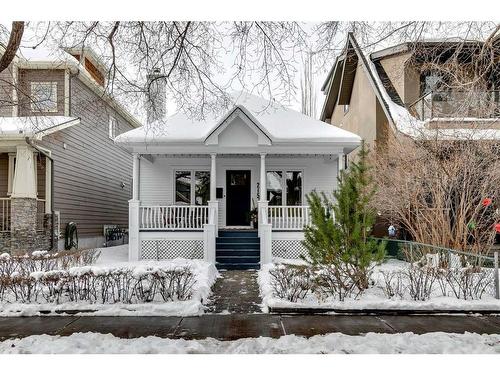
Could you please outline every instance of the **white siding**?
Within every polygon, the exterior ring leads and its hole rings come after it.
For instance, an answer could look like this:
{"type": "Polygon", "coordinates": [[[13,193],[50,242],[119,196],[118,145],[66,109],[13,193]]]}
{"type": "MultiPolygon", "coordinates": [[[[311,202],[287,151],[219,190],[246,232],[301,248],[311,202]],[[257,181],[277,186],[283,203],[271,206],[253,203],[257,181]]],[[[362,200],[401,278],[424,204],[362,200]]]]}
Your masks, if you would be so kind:
{"type": "MultiPolygon", "coordinates": [[[[186,158],[174,157],[155,157],[153,164],[142,158],[140,162],[140,199],[142,204],[153,204],[172,205],[174,198],[174,170],[210,170],[210,159],[208,155],[206,157],[186,158]]],[[[309,157],[287,157],[267,156],[266,161],[266,170],[303,170],[303,204],[306,204],[305,195],[314,189],[330,193],[337,187],[337,160],[334,156],[330,161],[327,156],[309,157]]],[[[226,177],[226,170],[234,169],[251,170],[251,197],[257,205],[257,186],[260,174],[260,157],[256,155],[250,155],[246,157],[217,157],[217,187],[222,187],[226,193],[225,181],[226,177]]],[[[219,222],[220,226],[225,226],[225,198],[219,200],[219,222]]]]}

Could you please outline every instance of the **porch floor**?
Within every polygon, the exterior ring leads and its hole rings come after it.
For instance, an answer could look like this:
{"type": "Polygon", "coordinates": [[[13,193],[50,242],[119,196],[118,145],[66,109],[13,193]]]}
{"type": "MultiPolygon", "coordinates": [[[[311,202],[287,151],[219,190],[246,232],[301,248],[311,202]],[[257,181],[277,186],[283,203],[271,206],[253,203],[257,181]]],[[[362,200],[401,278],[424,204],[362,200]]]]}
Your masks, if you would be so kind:
{"type": "Polygon", "coordinates": [[[216,282],[212,288],[212,294],[206,312],[219,314],[240,313],[246,314],[251,313],[257,313],[261,312],[259,291],[259,287],[257,281],[257,272],[252,270],[231,270],[227,271],[221,271],[221,276],[216,282]]]}

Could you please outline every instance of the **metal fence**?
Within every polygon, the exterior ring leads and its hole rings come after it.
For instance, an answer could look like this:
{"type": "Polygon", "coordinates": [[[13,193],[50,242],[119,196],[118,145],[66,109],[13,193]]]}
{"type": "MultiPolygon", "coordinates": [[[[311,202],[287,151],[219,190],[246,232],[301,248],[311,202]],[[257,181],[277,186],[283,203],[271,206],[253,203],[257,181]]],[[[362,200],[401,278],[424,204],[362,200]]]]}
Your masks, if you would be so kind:
{"type": "Polygon", "coordinates": [[[495,296],[495,298],[500,299],[500,285],[498,269],[498,252],[494,252],[494,256],[473,253],[432,245],[417,242],[383,238],[372,238],[378,241],[386,241],[386,246],[387,256],[405,261],[411,263],[421,262],[431,267],[448,270],[458,270],[468,268],[473,273],[477,273],[482,272],[487,273],[488,278],[491,278],[491,288],[488,289],[488,294],[495,296]]]}

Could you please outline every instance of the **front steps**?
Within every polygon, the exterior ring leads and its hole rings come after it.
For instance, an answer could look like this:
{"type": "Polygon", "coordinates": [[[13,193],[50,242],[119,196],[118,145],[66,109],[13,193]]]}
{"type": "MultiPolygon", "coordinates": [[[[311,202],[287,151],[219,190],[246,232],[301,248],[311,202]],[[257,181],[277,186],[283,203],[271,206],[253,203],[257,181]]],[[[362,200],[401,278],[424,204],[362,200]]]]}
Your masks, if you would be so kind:
{"type": "Polygon", "coordinates": [[[260,240],[257,231],[245,230],[238,231],[236,230],[220,230],[216,239],[216,266],[218,269],[231,270],[237,270],[260,269],[260,240]]]}

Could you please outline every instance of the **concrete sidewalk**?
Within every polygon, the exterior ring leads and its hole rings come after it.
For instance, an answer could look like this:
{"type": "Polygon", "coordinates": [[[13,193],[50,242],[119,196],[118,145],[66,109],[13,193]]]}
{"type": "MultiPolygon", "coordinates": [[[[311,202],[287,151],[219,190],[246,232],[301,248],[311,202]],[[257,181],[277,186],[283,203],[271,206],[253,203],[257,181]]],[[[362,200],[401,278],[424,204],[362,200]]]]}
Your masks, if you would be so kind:
{"type": "Polygon", "coordinates": [[[234,314],[224,315],[208,314],[197,317],[81,317],[61,316],[0,318],[0,340],[43,334],[67,336],[77,332],[88,332],[109,333],[122,338],[133,338],[153,335],[166,338],[200,339],[211,337],[221,340],[234,340],[239,338],[264,336],[276,338],[288,334],[307,336],[337,332],[352,335],[358,335],[370,332],[385,333],[412,332],[420,334],[437,331],[459,333],[469,332],[494,334],[500,334],[500,316],[405,316],[383,315],[376,316],[332,315],[282,315],[260,314],[234,314]]]}

